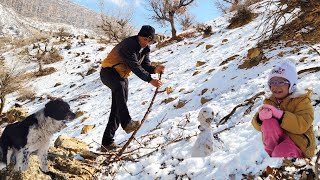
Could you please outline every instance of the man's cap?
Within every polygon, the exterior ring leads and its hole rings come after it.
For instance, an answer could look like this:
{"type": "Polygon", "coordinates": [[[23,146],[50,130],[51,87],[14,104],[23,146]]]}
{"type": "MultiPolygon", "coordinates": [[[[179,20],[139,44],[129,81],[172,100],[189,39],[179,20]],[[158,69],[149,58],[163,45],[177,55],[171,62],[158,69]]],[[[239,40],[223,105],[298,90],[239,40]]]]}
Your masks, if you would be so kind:
{"type": "Polygon", "coordinates": [[[155,35],[155,30],[152,26],[148,25],[143,25],[140,30],[138,34],[138,36],[146,37],[152,40],[154,39],[155,35]]]}

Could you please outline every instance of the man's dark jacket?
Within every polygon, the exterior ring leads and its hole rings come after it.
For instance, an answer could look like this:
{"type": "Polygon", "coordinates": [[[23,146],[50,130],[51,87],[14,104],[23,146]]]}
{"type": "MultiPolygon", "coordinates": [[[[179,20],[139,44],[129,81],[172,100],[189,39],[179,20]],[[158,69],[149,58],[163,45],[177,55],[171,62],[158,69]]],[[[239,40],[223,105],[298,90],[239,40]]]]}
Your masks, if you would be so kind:
{"type": "Polygon", "coordinates": [[[151,65],[149,57],[150,50],[149,46],[145,47],[141,52],[141,47],[138,41],[138,36],[132,36],[125,39],[114,47],[105,59],[103,60],[102,65],[103,68],[110,67],[115,68],[121,77],[126,78],[131,75],[131,71],[144,81],[149,82],[153,79],[150,74],[154,74],[154,67],[151,65]]]}

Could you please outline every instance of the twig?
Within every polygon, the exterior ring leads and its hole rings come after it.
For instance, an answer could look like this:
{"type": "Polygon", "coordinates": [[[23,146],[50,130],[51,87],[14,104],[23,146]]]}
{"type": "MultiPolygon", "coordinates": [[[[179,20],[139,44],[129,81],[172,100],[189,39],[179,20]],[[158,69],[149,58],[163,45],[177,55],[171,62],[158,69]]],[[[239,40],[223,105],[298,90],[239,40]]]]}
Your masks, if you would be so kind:
{"type": "Polygon", "coordinates": [[[215,136],[227,130],[229,130],[234,127],[237,126],[235,125],[237,124],[233,125],[224,129],[221,130],[214,133],[213,132],[213,136],[215,136]]]}
{"type": "Polygon", "coordinates": [[[296,74],[300,75],[300,74],[308,72],[308,73],[312,73],[320,71],[320,67],[318,66],[319,67],[315,67],[304,69],[303,69],[297,72],[299,73],[296,74]]]}
{"type": "Polygon", "coordinates": [[[320,158],[320,151],[319,153],[318,151],[317,156],[315,163],[315,178],[318,180],[319,180],[319,163],[318,165],[320,158]]]}
{"type": "Polygon", "coordinates": [[[250,104],[254,104],[255,100],[260,96],[265,94],[265,92],[260,92],[258,93],[252,97],[248,99],[246,99],[244,103],[239,104],[235,107],[233,109],[229,114],[224,117],[218,122],[217,126],[223,124],[234,114],[237,109],[238,108],[244,106],[246,106],[250,104]]]}
{"type": "Polygon", "coordinates": [[[320,57],[320,53],[317,49],[312,46],[307,44],[307,46],[311,48],[315,51],[316,51],[316,52],[320,57]]]}
{"type": "Polygon", "coordinates": [[[92,179],[95,180],[96,179],[92,173],[88,170],[84,168],[81,169],[85,170],[90,176],[91,174],[92,179]]]}

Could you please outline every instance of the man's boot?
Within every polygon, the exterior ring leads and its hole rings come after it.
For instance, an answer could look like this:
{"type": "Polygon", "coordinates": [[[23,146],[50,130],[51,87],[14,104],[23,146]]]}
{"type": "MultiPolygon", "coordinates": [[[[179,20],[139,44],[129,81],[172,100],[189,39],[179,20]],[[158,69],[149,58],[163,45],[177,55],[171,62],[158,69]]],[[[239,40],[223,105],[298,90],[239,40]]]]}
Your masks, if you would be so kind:
{"type": "Polygon", "coordinates": [[[124,128],[125,132],[128,134],[134,131],[140,126],[141,122],[139,121],[135,121],[131,120],[129,124],[124,128]]]}

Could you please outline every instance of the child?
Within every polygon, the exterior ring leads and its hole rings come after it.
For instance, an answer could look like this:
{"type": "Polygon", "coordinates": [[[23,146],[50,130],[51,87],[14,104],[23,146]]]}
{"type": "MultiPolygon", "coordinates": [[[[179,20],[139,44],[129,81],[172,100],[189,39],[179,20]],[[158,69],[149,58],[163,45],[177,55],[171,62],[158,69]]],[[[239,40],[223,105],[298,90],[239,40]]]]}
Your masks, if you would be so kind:
{"type": "Polygon", "coordinates": [[[314,156],[316,146],[315,137],[312,126],[314,117],[314,112],[310,97],[312,92],[303,92],[296,89],[297,81],[297,72],[294,64],[289,61],[285,61],[271,70],[268,80],[268,85],[272,93],[272,95],[264,100],[264,105],[261,106],[252,121],[252,124],[256,130],[261,131],[266,152],[272,157],[285,157],[300,158],[305,157],[309,158],[314,156]]]}

